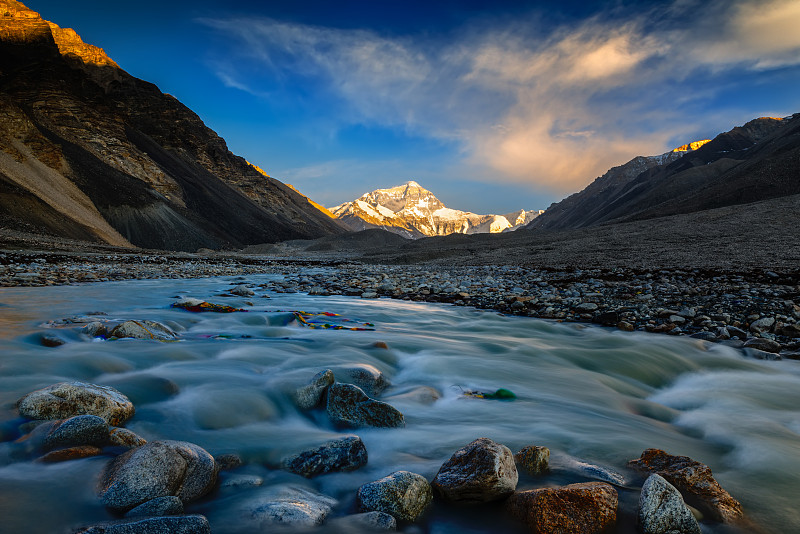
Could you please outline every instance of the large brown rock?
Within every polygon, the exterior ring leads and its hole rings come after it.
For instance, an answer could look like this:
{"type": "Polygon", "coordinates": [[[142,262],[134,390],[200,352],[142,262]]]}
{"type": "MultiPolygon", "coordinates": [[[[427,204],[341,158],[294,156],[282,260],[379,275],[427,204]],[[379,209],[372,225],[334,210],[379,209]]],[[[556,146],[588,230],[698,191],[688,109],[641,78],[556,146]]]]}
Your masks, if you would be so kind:
{"type": "Polygon", "coordinates": [[[431,484],[437,495],[448,501],[460,503],[474,503],[487,502],[504,498],[515,491],[518,480],[518,474],[512,453],[508,448],[487,438],[479,438],[455,452],[449,460],[443,464],[431,484]]]}
{"type": "Polygon", "coordinates": [[[79,415],[94,415],[104,418],[109,425],[120,426],[134,415],[135,410],[133,404],[123,394],[111,387],[79,382],[61,382],[33,392],[20,399],[17,403],[20,415],[33,419],[66,419],[79,415]]]}
{"type": "Polygon", "coordinates": [[[618,496],[616,490],[609,484],[598,482],[588,482],[553,488],[543,488],[514,493],[506,503],[506,508],[512,515],[526,524],[534,534],[593,534],[603,532],[616,523],[618,496]]]}
{"type": "Polygon", "coordinates": [[[640,471],[650,473],[657,473],[678,489],[688,504],[697,508],[707,517],[716,521],[727,523],[738,523],[744,518],[740,503],[721,487],[714,478],[709,467],[688,457],[682,456],[673,456],[659,449],[647,449],[642,454],[640,458],[629,462],[629,466],[640,471]]]}

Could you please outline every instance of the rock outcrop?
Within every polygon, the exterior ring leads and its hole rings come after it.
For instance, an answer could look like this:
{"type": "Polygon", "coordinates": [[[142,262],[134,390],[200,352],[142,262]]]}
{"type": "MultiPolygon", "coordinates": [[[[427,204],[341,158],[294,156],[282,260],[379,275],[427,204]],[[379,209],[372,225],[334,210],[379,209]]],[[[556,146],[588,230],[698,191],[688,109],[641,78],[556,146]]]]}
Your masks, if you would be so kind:
{"type": "Polygon", "coordinates": [[[160,91],[156,86],[129,75],[99,48],[83,42],[74,30],[57,27],[15,0],[0,0],[0,71],[3,75],[0,99],[0,225],[7,228],[116,245],[192,251],[202,247],[218,249],[297,238],[313,238],[345,231],[341,225],[311,204],[309,200],[230,152],[223,140],[177,99],[160,91]]]}

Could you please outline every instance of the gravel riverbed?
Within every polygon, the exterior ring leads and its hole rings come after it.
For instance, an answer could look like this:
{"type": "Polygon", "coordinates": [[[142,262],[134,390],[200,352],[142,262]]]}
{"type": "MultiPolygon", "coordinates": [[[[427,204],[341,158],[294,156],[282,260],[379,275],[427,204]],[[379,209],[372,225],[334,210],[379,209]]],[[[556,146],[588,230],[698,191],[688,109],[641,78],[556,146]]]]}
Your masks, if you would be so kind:
{"type": "Polygon", "coordinates": [[[0,287],[61,285],[131,279],[222,277],[267,273],[284,275],[269,288],[277,292],[303,292],[318,296],[340,294],[361,298],[391,298],[452,304],[495,310],[501,313],[572,322],[593,323],[628,331],[640,330],[673,335],[687,335],[707,341],[723,342],[743,349],[749,356],[764,359],[800,359],[800,279],[797,272],[752,271],[745,273],[720,273],[704,270],[649,270],[620,268],[559,270],[507,265],[459,266],[379,265],[328,259],[288,259],[226,254],[86,253],[18,251],[0,251],[0,287]]]}

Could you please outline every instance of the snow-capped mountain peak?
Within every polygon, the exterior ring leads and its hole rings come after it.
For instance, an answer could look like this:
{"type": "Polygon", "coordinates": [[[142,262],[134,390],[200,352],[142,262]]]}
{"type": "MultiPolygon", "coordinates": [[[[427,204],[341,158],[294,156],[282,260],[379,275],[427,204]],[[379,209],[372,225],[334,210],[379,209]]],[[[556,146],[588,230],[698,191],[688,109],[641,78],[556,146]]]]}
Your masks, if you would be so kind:
{"type": "Polygon", "coordinates": [[[379,227],[409,237],[415,237],[446,235],[453,233],[495,233],[514,229],[528,223],[541,212],[521,210],[508,215],[481,215],[448,208],[431,192],[413,180],[401,185],[366,193],[354,201],[345,203],[329,209],[337,218],[355,230],[379,227]]]}

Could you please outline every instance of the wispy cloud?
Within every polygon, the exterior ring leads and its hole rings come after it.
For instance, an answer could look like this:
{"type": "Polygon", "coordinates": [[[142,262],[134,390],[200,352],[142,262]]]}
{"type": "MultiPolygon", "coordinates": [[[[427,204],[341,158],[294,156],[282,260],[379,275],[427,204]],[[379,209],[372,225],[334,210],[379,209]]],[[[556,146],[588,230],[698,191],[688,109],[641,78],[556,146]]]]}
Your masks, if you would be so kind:
{"type": "MultiPolygon", "coordinates": [[[[272,79],[307,84],[310,90],[338,103],[337,117],[344,123],[363,123],[404,128],[420,135],[459,141],[464,159],[493,175],[493,179],[533,184],[558,192],[575,191],[609,168],[639,154],[668,150],[668,140],[692,129],[679,106],[714,98],[713,82],[692,96],[690,80],[699,76],[712,81],[734,71],[751,72],[800,64],[800,3],[795,0],[678,1],[651,11],[593,18],[552,29],[533,19],[504,27],[469,27],[444,41],[434,38],[387,37],[368,30],[348,30],[286,23],[269,19],[201,20],[234,42],[234,55],[269,72],[272,79]]],[[[218,72],[224,84],[254,93],[243,72],[218,72]]]]}

